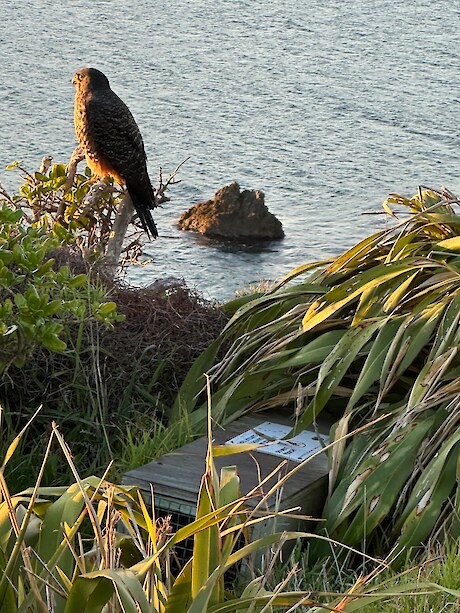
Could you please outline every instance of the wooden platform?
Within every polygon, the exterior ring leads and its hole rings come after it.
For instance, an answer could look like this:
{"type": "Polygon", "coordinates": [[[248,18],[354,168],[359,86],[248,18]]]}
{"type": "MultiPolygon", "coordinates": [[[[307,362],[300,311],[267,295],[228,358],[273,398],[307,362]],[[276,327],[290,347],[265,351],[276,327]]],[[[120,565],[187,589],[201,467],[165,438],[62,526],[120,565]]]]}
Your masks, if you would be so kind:
{"type": "MultiPolygon", "coordinates": [[[[207,438],[203,437],[173,452],[125,474],[122,483],[141,487],[147,499],[150,499],[150,490],[153,485],[156,508],[194,517],[201,477],[204,471],[207,443],[207,438]]],[[[321,512],[326,497],[328,464],[326,453],[322,453],[307,463],[284,483],[282,491],[268,500],[268,509],[283,509],[299,506],[301,514],[317,517],[321,512]]],[[[216,458],[215,462],[218,469],[224,466],[236,465],[241,481],[241,495],[246,494],[259,484],[259,470],[262,479],[281,464],[282,458],[258,452],[231,455],[216,458]]],[[[216,428],[214,434],[214,444],[223,444],[234,437],[267,421],[292,426],[292,421],[279,412],[265,412],[259,415],[243,417],[227,426],[225,430],[216,428]]],[[[267,492],[280,476],[285,474],[299,463],[290,461],[263,488],[267,492]]],[[[248,500],[247,505],[253,508],[259,501],[261,497],[248,500]]],[[[306,526],[293,525],[292,521],[282,529],[293,529],[306,526]]],[[[321,434],[328,434],[328,426],[320,427],[321,434]]]]}

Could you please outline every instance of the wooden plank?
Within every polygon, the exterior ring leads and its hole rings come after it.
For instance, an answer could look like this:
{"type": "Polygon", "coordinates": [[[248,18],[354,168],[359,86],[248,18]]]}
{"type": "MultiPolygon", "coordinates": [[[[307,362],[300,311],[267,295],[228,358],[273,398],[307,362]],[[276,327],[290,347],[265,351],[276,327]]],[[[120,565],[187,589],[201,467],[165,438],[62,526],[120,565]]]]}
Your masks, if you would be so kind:
{"type": "MultiPolygon", "coordinates": [[[[156,496],[176,500],[195,505],[202,475],[204,471],[207,443],[207,437],[203,437],[171,453],[127,473],[123,479],[123,483],[137,485],[148,494],[152,483],[156,496]]],[[[268,499],[268,508],[277,508],[282,509],[297,505],[301,505],[301,512],[305,514],[318,514],[324,501],[328,464],[326,454],[322,454],[309,462],[290,476],[283,486],[281,496],[274,494],[268,499]]],[[[236,465],[241,482],[241,493],[246,494],[259,485],[259,472],[262,479],[283,463],[282,458],[259,452],[232,455],[216,458],[215,463],[219,471],[223,466],[236,465]]],[[[216,428],[213,434],[215,444],[222,444],[234,437],[266,421],[270,421],[292,426],[292,422],[280,412],[265,412],[260,415],[242,417],[223,428],[216,428]]],[[[264,487],[264,492],[268,492],[278,479],[297,466],[298,462],[288,461],[264,487]]],[[[248,500],[247,505],[253,508],[261,498],[260,491],[258,496],[248,500]]],[[[325,433],[329,430],[324,424],[319,432],[325,433]]]]}

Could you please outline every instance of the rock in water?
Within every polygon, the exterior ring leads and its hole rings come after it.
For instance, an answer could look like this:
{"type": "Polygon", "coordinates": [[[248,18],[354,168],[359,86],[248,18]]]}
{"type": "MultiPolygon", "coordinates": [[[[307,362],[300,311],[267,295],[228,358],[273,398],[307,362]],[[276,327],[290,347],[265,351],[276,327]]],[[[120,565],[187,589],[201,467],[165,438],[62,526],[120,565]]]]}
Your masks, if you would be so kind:
{"type": "Polygon", "coordinates": [[[254,190],[240,190],[238,183],[234,182],[218,190],[211,200],[194,205],[180,216],[178,222],[180,229],[198,232],[210,237],[240,241],[249,240],[270,240],[283,238],[284,234],[281,222],[269,211],[265,204],[263,192],[254,190]]]}

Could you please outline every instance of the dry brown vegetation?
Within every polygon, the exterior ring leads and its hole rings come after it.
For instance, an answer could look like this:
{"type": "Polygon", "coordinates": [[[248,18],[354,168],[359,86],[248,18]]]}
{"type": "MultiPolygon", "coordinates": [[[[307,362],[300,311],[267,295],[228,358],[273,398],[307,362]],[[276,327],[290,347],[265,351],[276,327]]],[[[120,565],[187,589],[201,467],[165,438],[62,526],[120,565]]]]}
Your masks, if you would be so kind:
{"type": "MultiPolygon", "coordinates": [[[[13,432],[17,432],[39,405],[44,405],[24,442],[31,458],[39,438],[49,426],[52,419],[58,420],[68,439],[73,441],[72,450],[83,467],[82,472],[102,468],[115,453],[129,426],[133,425],[138,430],[151,428],[152,419],[167,425],[170,408],[181,384],[194,360],[219,334],[228,319],[218,304],[205,300],[199,292],[189,289],[180,280],[168,285],[149,288],[135,288],[106,279],[94,269],[89,272],[108,288],[110,299],[117,303],[118,312],[126,318],[110,329],[94,321],[71,325],[66,330],[68,350],[62,353],[52,353],[44,349],[37,349],[33,357],[21,368],[11,367],[0,385],[0,399],[7,408],[13,432]]],[[[56,266],[68,265],[76,272],[88,272],[88,267],[78,254],[70,252],[55,253],[56,266]]],[[[60,480],[60,469],[56,465],[56,472],[49,475],[50,481],[60,480]]],[[[18,473],[18,486],[23,481],[18,473]]]]}

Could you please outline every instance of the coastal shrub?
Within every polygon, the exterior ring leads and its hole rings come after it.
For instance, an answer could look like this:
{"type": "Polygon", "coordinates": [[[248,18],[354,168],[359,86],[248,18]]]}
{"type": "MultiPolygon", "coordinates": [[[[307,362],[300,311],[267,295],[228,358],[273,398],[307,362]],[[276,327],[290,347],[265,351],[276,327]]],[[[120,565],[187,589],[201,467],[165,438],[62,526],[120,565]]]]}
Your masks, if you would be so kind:
{"type": "Polygon", "coordinates": [[[3,189],[1,194],[10,206],[23,211],[26,220],[29,224],[45,228],[53,235],[70,244],[75,244],[88,256],[95,254],[104,255],[110,238],[116,212],[121,203],[122,194],[113,187],[113,181],[106,185],[96,184],[90,169],[86,167],[82,173],[77,172],[77,164],[81,157],[73,155],[68,166],[61,163],[51,164],[51,158],[47,156],[42,160],[40,171],[29,171],[23,166],[21,161],[13,161],[6,169],[18,173],[23,182],[18,189],[18,193],[10,194],[3,189]]]}
{"type": "Polygon", "coordinates": [[[59,245],[59,241],[48,234],[43,229],[24,225],[22,213],[0,203],[0,375],[13,365],[22,367],[38,346],[53,352],[63,352],[67,347],[63,335],[65,324],[71,321],[82,321],[88,318],[101,321],[107,325],[117,320],[116,304],[107,300],[105,291],[101,287],[89,285],[87,275],[73,275],[66,266],[57,271],[53,269],[53,261],[47,257],[48,253],[59,245]]]}
{"type": "MultiPolygon", "coordinates": [[[[169,412],[180,385],[194,360],[220,332],[226,320],[221,309],[181,283],[177,283],[166,290],[159,288],[132,288],[112,284],[108,293],[117,306],[117,312],[125,318],[110,329],[98,321],[89,320],[76,324],[68,321],[64,331],[68,349],[58,354],[40,348],[21,368],[11,367],[8,374],[0,383],[0,397],[8,410],[7,419],[11,421],[12,432],[16,433],[40,404],[44,404],[41,413],[30,427],[27,439],[34,446],[27,449],[31,463],[13,463],[16,488],[26,487],[36,472],[41,445],[39,432],[45,430],[52,419],[58,419],[66,436],[73,444],[73,453],[84,475],[100,470],[111,460],[115,461],[115,470],[132,468],[151,459],[166,448],[162,445],[155,449],[144,440],[158,429],[163,430],[169,422],[169,412]]],[[[44,484],[67,482],[68,470],[65,464],[49,461],[44,478],[44,484]]],[[[169,445],[174,447],[174,438],[169,445]]]]}
{"type": "MultiPolygon", "coordinates": [[[[3,441],[12,440],[41,402],[46,401],[46,395],[36,394],[34,377],[23,376],[36,370],[37,361],[41,355],[47,363],[65,360],[68,355],[75,353],[75,343],[83,329],[94,326],[106,331],[123,318],[117,313],[116,305],[108,296],[107,289],[99,283],[91,282],[87,274],[75,274],[66,266],[55,268],[50,253],[62,244],[59,237],[50,235],[45,228],[29,225],[21,212],[4,203],[0,204],[0,403],[8,409],[3,416],[7,429],[3,430],[3,441]],[[20,402],[26,396],[30,399],[26,406],[20,402]]],[[[32,451],[37,441],[34,433],[30,431],[28,439],[23,439],[24,455],[18,462],[16,468],[29,474],[34,468],[32,451]]],[[[43,370],[39,377],[44,390],[49,389],[53,374],[43,370]]],[[[70,383],[66,380],[61,395],[70,383]]]]}
{"type": "MultiPolygon", "coordinates": [[[[394,546],[396,552],[419,547],[425,540],[449,534],[459,538],[460,496],[458,466],[460,447],[460,360],[458,351],[460,339],[460,217],[455,210],[459,203],[451,193],[422,189],[411,199],[393,195],[384,204],[387,211],[402,217],[394,227],[373,234],[336,259],[299,266],[267,293],[241,297],[226,305],[234,314],[219,339],[203,353],[192,368],[176,400],[176,410],[187,406],[195,426],[205,420],[206,406],[201,404],[205,372],[211,376],[213,415],[217,422],[229,421],[250,410],[289,407],[296,418],[293,434],[312,423],[322,411],[336,422],[331,434],[336,443],[330,455],[330,489],[321,529],[334,538],[353,546],[363,542],[381,552],[394,546]],[[347,433],[364,424],[369,427],[346,440],[347,433]],[[222,358],[215,358],[223,343],[229,348],[222,358]]],[[[312,553],[328,555],[328,547],[315,547],[312,553]]]]}
{"type": "MultiPolygon", "coordinates": [[[[91,195],[92,179],[90,172],[72,174],[71,169],[44,158],[40,172],[29,172],[17,161],[8,168],[20,173],[23,182],[18,193],[9,194],[0,184],[1,219],[0,244],[0,285],[3,289],[3,300],[0,304],[0,371],[8,370],[0,380],[0,401],[4,406],[10,441],[42,403],[42,411],[21,441],[23,456],[17,455],[8,466],[16,489],[24,488],[36,474],[42,435],[52,419],[58,419],[69,440],[74,442],[74,454],[83,473],[89,474],[101,469],[111,460],[123,460],[123,465],[131,467],[136,458],[146,458],[147,447],[140,442],[141,449],[136,449],[137,441],[168,424],[169,410],[186,373],[195,359],[220,332],[226,321],[223,310],[180,282],[153,288],[131,288],[106,273],[105,258],[98,253],[108,239],[120,196],[109,189],[98,199],[96,212],[87,197],[91,195]]],[[[68,482],[68,467],[63,463],[49,461],[42,482],[58,484],[68,482]]],[[[138,249],[135,245],[122,256],[129,259],[138,249]]]]}
{"type": "MultiPolygon", "coordinates": [[[[106,273],[113,277],[119,265],[137,261],[142,252],[142,238],[143,231],[131,201],[124,191],[115,185],[112,177],[102,182],[96,179],[87,165],[82,173],[77,171],[78,166],[85,158],[82,148],[77,147],[73,153],[67,166],[61,163],[53,164],[51,156],[46,156],[42,159],[40,170],[30,172],[23,166],[21,161],[13,161],[6,170],[18,172],[23,182],[19,189],[19,193],[10,195],[0,182],[0,198],[6,201],[12,208],[23,211],[25,219],[31,224],[47,228],[50,233],[77,245],[87,258],[104,256],[105,261],[101,262],[106,268],[106,273]]],[[[156,206],[160,205],[171,200],[166,193],[172,185],[178,182],[176,177],[181,167],[188,160],[183,160],[167,178],[163,177],[163,172],[160,167],[158,184],[154,189],[156,206]]]]}

